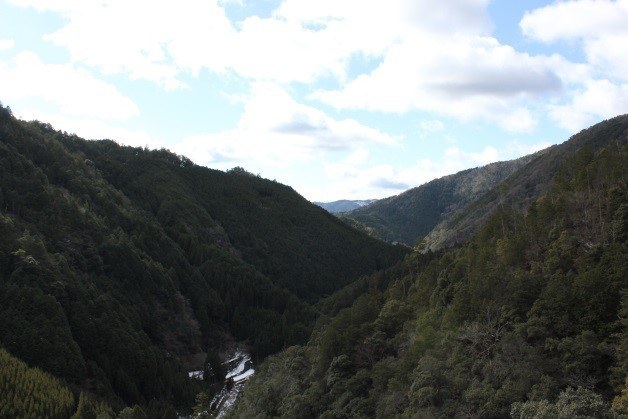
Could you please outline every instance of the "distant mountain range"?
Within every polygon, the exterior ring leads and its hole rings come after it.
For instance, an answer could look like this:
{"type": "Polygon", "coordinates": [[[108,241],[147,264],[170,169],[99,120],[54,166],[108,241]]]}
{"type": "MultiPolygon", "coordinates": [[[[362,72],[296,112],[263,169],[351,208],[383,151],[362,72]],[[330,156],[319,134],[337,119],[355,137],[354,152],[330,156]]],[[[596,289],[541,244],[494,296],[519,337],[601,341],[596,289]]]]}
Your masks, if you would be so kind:
{"type": "Polygon", "coordinates": [[[365,200],[340,200],[329,202],[312,202],[316,205],[326,210],[331,213],[341,213],[350,211],[367,206],[375,202],[375,199],[369,199],[365,200]]]}

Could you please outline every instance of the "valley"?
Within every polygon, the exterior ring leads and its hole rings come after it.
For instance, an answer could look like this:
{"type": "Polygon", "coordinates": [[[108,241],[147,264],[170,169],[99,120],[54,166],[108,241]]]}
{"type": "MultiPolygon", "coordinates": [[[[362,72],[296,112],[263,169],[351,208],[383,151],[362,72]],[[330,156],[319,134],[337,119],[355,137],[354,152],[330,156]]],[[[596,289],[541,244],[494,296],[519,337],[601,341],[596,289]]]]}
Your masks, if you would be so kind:
{"type": "Polygon", "coordinates": [[[22,393],[32,379],[48,390],[34,393],[25,405],[2,398],[0,412],[10,416],[18,411],[66,417],[69,410],[79,417],[112,417],[125,414],[152,417],[376,417],[423,416],[525,417],[530,412],[581,411],[593,416],[626,412],[626,284],[628,261],[627,160],[628,116],[619,116],[589,128],[562,144],[519,159],[464,171],[336,216],[309,203],[290,188],[238,168],[225,172],[206,169],[168,151],[123,147],[111,141],[86,141],[41,123],[16,120],[4,107],[0,113],[0,233],[0,338],[5,374],[1,385],[22,393]],[[406,243],[390,245],[377,237],[406,243]]]}

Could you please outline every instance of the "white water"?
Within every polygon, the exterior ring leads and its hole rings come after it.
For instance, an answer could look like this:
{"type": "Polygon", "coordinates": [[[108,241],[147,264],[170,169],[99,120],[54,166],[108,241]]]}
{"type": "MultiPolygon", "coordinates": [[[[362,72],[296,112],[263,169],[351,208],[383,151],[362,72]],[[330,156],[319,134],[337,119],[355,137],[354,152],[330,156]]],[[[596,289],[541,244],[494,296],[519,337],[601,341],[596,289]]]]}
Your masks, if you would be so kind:
{"type": "MultiPolygon", "coordinates": [[[[241,346],[237,346],[225,357],[229,360],[223,363],[223,365],[227,371],[225,378],[226,382],[220,392],[214,396],[210,404],[211,411],[216,414],[216,418],[223,418],[236,402],[242,393],[245,383],[255,372],[251,359],[251,355],[241,346]]],[[[202,371],[189,371],[190,378],[203,379],[202,371]]]]}

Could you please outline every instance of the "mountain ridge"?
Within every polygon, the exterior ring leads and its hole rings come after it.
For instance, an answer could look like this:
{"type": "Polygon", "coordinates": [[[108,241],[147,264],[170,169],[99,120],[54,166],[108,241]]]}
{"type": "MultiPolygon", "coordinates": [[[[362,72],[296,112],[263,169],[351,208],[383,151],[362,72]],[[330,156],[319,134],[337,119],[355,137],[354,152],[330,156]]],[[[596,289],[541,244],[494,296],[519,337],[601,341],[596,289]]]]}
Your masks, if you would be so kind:
{"type": "Polygon", "coordinates": [[[425,247],[432,250],[450,246],[463,242],[473,235],[478,228],[495,210],[499,206],[508,206],[521,210],[525,209],[537,198],[546,191],[558,172],[560,166],[568,156],[583,148],[588,148],[593,152],[606,143],[603,139],[614,138],[618,141],[625,141],[628,135],[625,125],[628,120],[628,115],[620,115],[583,130],[562,143],[550,147],[540,154],[534,154],[534,158],[525,165],[505,179],[503,184],[487,193],[475,202],[470,203],[468,207],[461,209],[434,227],[425,238],[425,247]]]}
{"type": "Polygon", "coordinates": [[[533,154],[513,160],[493,163],[480,167],[468,169],[430,181],[394,196],[381,199],[366,207],[356,209],[339,216],[349,223],[389,242],[400,242],[412,247],[416,241],[429,233],[438,223],[447,218],[470,202],[487,192],[509,175],[532,159],[533,154]]]}

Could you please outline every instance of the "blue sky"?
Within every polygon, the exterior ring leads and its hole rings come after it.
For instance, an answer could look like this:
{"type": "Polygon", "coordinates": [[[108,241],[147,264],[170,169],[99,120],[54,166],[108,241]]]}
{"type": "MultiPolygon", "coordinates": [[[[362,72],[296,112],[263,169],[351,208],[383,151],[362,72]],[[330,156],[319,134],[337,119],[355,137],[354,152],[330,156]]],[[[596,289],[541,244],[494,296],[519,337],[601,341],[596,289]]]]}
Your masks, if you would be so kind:
{"type": "Polygon", "coordinates": [[[237,166],[292,186],[309,200],[361,199],[386,197],[447,174],[499,160],[512,159],[562,141],[591,124],[628,111],[628,0],[521,1],[503,0],[454,0],[435,2],[424,0],[181,0],[176,2],[139,0],[0,0],[0,100],[22,119],[37,119],[89,139],[110,138],[124,144],[170,149],[202,165],[223,170],[237,166]]]}

